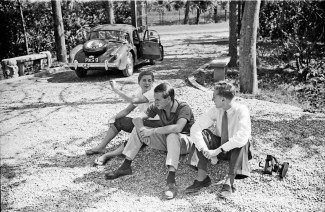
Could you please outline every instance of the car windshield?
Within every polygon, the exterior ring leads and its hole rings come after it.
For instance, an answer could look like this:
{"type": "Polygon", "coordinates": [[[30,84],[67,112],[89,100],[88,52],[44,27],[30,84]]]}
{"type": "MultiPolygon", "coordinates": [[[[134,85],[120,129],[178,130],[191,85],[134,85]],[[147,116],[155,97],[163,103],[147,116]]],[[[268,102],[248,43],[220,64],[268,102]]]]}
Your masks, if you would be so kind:
{"type": "Polygon", "coordinates": [[[110,30],[106,30],[104,31],[99,31],[91,32],[90,35],[90,39],[104,39],[114,41],[126,42],[130,42],[129,36],[128,33],[122,31],[110,30]]]}

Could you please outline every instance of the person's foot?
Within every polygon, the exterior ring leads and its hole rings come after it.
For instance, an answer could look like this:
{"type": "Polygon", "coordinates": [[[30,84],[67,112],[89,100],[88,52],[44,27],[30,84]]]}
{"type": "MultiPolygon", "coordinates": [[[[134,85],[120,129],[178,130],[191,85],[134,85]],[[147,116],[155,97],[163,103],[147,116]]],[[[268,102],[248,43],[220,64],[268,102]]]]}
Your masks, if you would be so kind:
{"type": "Polygon", "coordinates": [[[235,192],[232,190],[236,190],[234,187],[227,184],[223,184],[223,186],[220,192],[220,196],[224,198],[226,198],[230,197],[233,192],[235,192]]]}
{"type": "Polygon", "coordinates": [[[104,166],[108,160],[110,158],[107,158],[102,156],[97,158],[96,158],[94,162],[94,166],[104,166]]]}
{"type": "Polygon", "coordinates": [[[211,180],[208,175],[203,181],[194,180],[194,183],[190,186],[185,189],[185,193],[191,193],[199,191],[202,188],[207,187],[211,185],[211,180]]]}
{"type": "Polygon", "coordinates": [[[86,155],[101,154],[105,153],[105,149],[93,148],[85,151],[86,155]]]}
{"type": "Polygon", "coordinates": [[[117,169],[115,172],[111,173],[107,173],[105,174],[105,178],[108,180],[113,180],[120,177],[127,175],[131,175],[132,173],[132,169],[130,168],[128,169],[123,170],[121,169],[117,169]]]}
{"type": "Polygon", "coordinates": [[[178,191],[175,183],[171,183],[167,185],[168,187],[169,188],[165,191],[164,196],[167,200],[169,200],[175,198],[177,194],[177,190],[178,191]]]}

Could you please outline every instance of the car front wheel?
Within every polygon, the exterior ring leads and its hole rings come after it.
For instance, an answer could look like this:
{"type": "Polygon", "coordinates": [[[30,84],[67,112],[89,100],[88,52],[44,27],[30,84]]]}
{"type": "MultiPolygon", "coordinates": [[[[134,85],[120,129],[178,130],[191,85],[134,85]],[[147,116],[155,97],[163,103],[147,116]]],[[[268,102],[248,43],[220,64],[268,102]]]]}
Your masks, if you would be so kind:
{"type": "Polygon", "coordinates": [[[132,75],[134,70],[134,62],[133,58],[132,53],[129,52],[127,58],[127,62],[126,67],[123,71],[122,69],[123,75],[127,77],[132,75]]]}
{"type": "Polygon", "coordinates": [[[86,70],[82,68],[77,68],[75,71],[76,75],[80,78],[82,78],[86,77],[87,73],[87,70],[86,70]]]}

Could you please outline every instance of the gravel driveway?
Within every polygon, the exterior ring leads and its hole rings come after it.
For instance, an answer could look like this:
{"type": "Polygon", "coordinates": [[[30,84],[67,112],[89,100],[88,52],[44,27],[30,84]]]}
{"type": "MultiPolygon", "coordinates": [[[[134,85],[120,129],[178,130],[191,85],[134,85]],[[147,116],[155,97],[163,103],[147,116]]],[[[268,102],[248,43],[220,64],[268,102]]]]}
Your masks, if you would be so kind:
{"type": "MultiPolygon", "coordinates": [[[[211,105],[212,91],[204,92],[188,85],[185,81],[186,77],[200,66],[227,51],[227,44],[219,40],[228,35],[221,30],[217,32],[211,31],[212,24],[206,31],[197,29],[197,33],[185,34],[172,34],[162,27],[162,41],[165,47],[165,60],[153,66],[140,66],[133,76],[125,78],[118,72],[107,73],[99,71],[93,72],[86,79],[78,79],[73,71],[63,69],[57,73],[21,80],[0,82],[1,97],[0,103],[1,175],[1,211],[259,211],[325,211],[324,197],[325,195],[324,178],[325,141],[324,137],[325,115],[305,113],[300,108],[252,99],[238,99],[250,108],[253,128],[253,144],[255,152],[252,162],[252,178],[236,182],[237,192],[228,200],[218,199],[218,191],[227,170],[227,162],[222,162],[219,166],[209,165],[209,172],[214,184],[196,194],[189,195],[183,194],[183,190],[192,183],[196,175],[194,171],[185,165],[182,159],[176,179],[180,192],[176,198],[170,201],[163,200],[160,192],[164,191],[166,171],[164,164],[164,153],[147,148],[140,152],[133,164],[133,175],[112,181],[105,180],[104,172],[115,169],[123,160],[120,156],[111,160],[103,167],[93,167],[92,163],[96,156],[86,156],[83,151],[98,144],[105,135],[108,119],[127,104],[111,91],[108,80],[115,79],[122,90],[131,94],[136,90],[138,73],[143,70],[154,70],[157,83],[168,81],[175,86],[177,98],[188,102],[197,117],[211,105]],[[263,175],[258,163],[264,161],[266,154],[272,154],[282,162],[289,162],[290,166],[287,177],[282,181],[277,175],[263,175]]],[[[123,140],[127,139],[127,135],[122,133],[107,147],[111,150],[123,140]]]]}

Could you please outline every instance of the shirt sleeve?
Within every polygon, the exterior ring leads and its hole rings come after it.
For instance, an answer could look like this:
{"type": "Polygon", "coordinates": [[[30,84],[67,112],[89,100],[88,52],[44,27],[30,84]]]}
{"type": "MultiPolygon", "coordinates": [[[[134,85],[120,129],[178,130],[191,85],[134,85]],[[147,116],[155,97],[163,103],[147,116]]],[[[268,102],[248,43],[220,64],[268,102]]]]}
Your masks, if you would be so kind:
{"type": "Polygon", "coordinates": [[[200,151],[203,149],[207,149],[207,147],[205,142],[203,138],[202,132],[203,130],[208,128],[213,125],[214,121],[215,121],[216,113],[215,108],[210,108],[208,111],[198,118],[198,119],[193,125],[191,128],[190,133],[191,140],[193,141],[197,149],[200,151]]]}
{"type": "Polygon", "coordinates": [[[151,103],[145,112],[145,114],[149,117],[153,118],[158,114],[158,110],[156,106],[152,103],[152,105],[151,103]]]}
{"type": "Polygon", "coordinates": [[[189,121],[191,120],[192,114],[191,109],[188,105],[184,105],[181,109],[180,107],[180,110],[179,110],[177,119],[184,118],[189,121]]]}
{"type": "Polygon", "coordinates": [[[150,103],[154,102],[154,90],[152,89],[142,94],[148,101],[150,103]]]}
{"type": "Polygon", "coordinates": [[[229,151],[235,148],[239,148],[244,146],[247,143],[251,136],[251,123],[250,114],[248,108],[245,106],[239,109],[237,130],[234,132],[233,136],[229,138],[228,142],[227,142],[221,146],[222,150],[229,151]]]}

